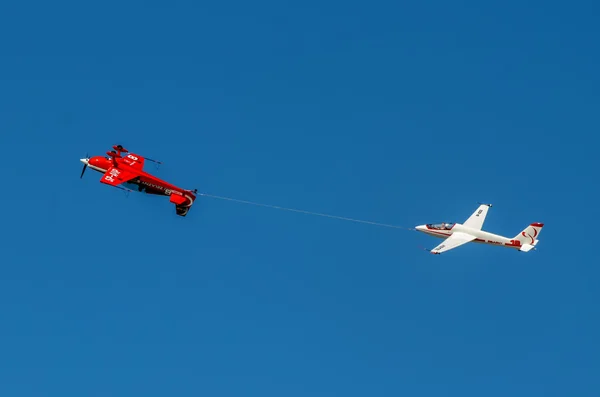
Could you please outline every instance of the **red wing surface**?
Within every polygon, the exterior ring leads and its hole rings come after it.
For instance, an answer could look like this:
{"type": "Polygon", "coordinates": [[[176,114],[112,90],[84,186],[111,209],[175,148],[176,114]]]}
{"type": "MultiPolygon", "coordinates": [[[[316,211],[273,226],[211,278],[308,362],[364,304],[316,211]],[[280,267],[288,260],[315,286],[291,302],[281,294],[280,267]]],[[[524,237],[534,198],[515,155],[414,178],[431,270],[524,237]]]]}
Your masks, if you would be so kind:
{"type": "Polygon", "coordinates": [[[122,183],[124,183],[138,176],[136,173],[128,171],[120,170],[121,169],[111,167],[107,171],[103,176],[100,181],[101,182],[109,185],[116,186],[122,183]]]}
{"type": "Polygon", "coordinates": [[[137,154],[130,153],[122,158],[122,162],[135,169],[140,171],[143,170],[145,159],[141,156],[137,154]]]}

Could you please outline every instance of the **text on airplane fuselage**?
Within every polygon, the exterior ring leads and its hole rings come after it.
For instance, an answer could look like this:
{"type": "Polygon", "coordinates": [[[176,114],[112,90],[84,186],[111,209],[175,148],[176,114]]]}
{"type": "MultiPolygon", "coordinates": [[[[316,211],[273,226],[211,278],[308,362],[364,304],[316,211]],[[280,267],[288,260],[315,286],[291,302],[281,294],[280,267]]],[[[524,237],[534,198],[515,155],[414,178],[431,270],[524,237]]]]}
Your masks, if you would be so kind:
{"type": "Polygon", "coordinates": [[[169,195],[173,193],[180,195],[182,195],[182,193],[175,190],[164,188],[163,186],[143,181],[141,181],[142,184],[162,191],[167,195],[169,195]]]}

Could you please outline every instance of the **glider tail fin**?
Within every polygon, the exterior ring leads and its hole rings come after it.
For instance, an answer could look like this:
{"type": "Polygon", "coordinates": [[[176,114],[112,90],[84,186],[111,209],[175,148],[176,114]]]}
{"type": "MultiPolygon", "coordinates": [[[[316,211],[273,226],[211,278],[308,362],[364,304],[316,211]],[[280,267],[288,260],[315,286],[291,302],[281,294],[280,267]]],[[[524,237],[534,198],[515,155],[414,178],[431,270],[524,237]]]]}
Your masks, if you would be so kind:
{"type": "Polygon", "coordinates": [[[544,225],[543,223],[532,223],[516,236],[515,235],[514,240],[518,241],[524,248],[520,250],[528,251],[534,247],[539,241],[537,238],[542,229],[544,225]]]}

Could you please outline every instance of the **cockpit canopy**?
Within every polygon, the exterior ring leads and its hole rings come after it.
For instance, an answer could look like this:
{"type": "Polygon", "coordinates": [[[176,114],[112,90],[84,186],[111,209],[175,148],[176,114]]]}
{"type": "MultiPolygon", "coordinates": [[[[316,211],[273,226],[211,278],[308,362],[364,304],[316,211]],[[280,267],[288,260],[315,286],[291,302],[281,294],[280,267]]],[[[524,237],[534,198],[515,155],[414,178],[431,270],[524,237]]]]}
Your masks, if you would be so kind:
{"type": "Polygon", "coordinates": [[[446,223],[442,222],[444,223],[433,224],[429,224],[425,225],[430,229],[441,230],[449,230],[456,224],[454,223],[446,223]]]}

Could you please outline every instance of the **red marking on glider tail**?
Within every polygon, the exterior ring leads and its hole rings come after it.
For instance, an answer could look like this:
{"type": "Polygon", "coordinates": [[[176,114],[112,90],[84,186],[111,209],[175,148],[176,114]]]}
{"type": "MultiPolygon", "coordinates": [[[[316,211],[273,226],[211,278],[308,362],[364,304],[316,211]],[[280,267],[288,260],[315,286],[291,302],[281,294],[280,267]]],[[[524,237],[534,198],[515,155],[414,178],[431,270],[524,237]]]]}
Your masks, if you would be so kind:
{"type": "Polygon", "coordinates": [[[532,223],[515,237],[514,240],[518,241],[521,245],[526,244],[534,245],[536,240],[544,225],[543,223],[532,223]]]}

